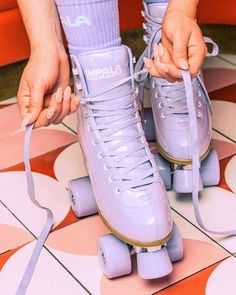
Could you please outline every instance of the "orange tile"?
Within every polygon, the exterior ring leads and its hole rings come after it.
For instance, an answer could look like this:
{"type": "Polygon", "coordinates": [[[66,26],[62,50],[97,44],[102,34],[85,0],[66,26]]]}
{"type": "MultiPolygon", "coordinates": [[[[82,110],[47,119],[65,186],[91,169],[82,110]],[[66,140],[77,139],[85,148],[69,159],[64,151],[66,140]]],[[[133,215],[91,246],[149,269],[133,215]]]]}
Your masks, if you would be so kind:
{"type": "Polygon", "coordinates": [[[167,295],[205,295],[205,290],[208,279],[209,278],[211,274],[221,262],[219,262],[194,275],[179,282],[167,288],[166,289],[156,293],[154,294],[167,295]]]}

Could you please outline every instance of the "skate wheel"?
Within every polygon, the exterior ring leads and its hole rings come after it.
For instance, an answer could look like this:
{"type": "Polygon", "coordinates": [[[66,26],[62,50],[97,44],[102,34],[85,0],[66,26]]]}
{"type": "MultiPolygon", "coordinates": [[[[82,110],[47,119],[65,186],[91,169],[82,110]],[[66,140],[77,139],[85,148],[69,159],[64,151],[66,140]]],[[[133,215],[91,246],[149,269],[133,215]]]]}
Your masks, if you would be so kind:
{"type": "Polygon", "coordinates": [[[164,183],[167,190],[171,189],[172,185],[171,174],[171,167],[168,161],[163,158],[160,154],[154,154],[155,160],[159,168],[161,177],[162,177],[164,183]]]}
{"type": "Polygon", "coordinates": [[[155,127],[152,110],[151,108],[144,108],[143,111],[143,127],[147,141],[152,142],[152,141],[156,141],[155,127]]]}
{"type": "Polygon", "coordinates": [[[220,169],[218,156],[216,150],[214,150],[212,149],[209,153],[206,159],[203,160],[201,164],[200,172],[203,183],[203,186],[209,186],[216,185],[219,183],[220,179],[220,169]]]}
{"type": "Polygon", "coordinates": [[[70,181],[68,187],[69,196],[71,201],[71,206],[76,216],[81,217],[91,215],[97,213],[97,208],[95,199],[89,177],[87,176],[88,177],[83,177],[76,179],[70,181]]]}
{"type": "MultiPolygon", "coordinates": [[[[173,190],[179,193],[191,193],[192,191],[192,170],[188,169],[184,170],[185,169],[177,169],[174,171],[173,180],[173,190]]],[[[200,176],[199,179],[199,186],[198,191],[201,191],[203,188],[202,180],[200,176]]]]}
{"type": "Polygon", "coordinates": [[[142,252],[137,254],[137,267],[139,276],[144,279],[151,279],[160,278],[169,275],[173,270],[173,266],[168,253],[167,249],[164,246],[161,250],[154,252],[142,252]]]}
{"type": "Polygon", "coordinates": [[[184,254],[183,243],[181,235],[179,230],[176,224],[174,222],[173,229],[173,234],[171,240],[168,242],[166,247],[171,261],[174,262],[178,261],[182,259],[184,254]]]}
{"type": "Polygon", "coordinates": [[[99,238],[98,247],[98,255],[100,264],[105,276],[108,278],[114,278],[129,274],[131,271],[131,259],[129,251],[127,244],[123,242],[117,238],[112,234],[108,234],[103,236],[99,238]]]}

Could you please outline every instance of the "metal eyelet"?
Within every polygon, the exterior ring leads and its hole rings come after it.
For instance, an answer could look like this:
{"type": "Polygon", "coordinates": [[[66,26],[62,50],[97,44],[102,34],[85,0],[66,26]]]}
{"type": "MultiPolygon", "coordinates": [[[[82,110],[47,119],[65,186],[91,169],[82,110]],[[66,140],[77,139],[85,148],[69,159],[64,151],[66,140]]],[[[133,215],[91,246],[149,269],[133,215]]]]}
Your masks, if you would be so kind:
{"type": "Polygon", "coordinates": [[[152,87],[154,90],[157,86],[156,82],[152,82],[152,87]]]}
{"type": "Polygon", "coordinates": [[[164,120],[166,118],[166,114],[163,112],[161,115],[161,116],[164,120]]]}
{"type": "Polygon", "coordinates": [[[91,125],[87,125],[87,129],[90,133],[92,130],[91,129],[91,125]]]}
{"type": "Polygon", "coordinates": [[[201,97],[201,92],[199,90],[197,91],[198,97],[201,97]]]}
{"type": "Polygon", "coordinates": [[[88,112],[86,111],[85,112],[84,110],[83,115],[86,119],[88,116],[88,112]]]}
{"type": "Polygon", "coordinates": [[[159,102],[158,106],[160,109],[164,107],[163,102],[159,102]]]}
{"type": "Polygon", "coordinates": [[[114,182],[114,180],[112,176],[109,177],[109,182],[112,183],[114,182]]]}
{"type": "Polygon", "coordinates": [[[102,152],[99,152],[98,154],[98,158],[101,159],[103,158],[103,156],[102,152]]]}
{"type": "Polygon", "coordinates": [[[198,107],[201,108],[202,106],[201,102],[199,100],[198,102],[198,107]]]}
{"type": "Polygon", "coordinates": [[[201,118],[199,117],[201,117],[201,113],[199,112],[196,113],[197,117],[201,118]]]}
{"type": "Polygon", "coordinates": [[[119,188],[117,188],[116,187],[115,192],[120,194],[121,192],[119,188]]]}
{"type": "Polygon", "coordinates": [[[96,142],[93,138],[92,143],[92,145],[95,146],[98,144],[96,142]]]}
{"type": "Polygon", "coordinates": [[[158,99],[159,95],[158,96],[158,92],[155,92],[155,98],[158,99]]]}
{"type": "Polygon", "coordinates": [[[107,164],[105,163],[103,168],[105,168],[103,169],[107,171],[109,168],[107,164]]]}

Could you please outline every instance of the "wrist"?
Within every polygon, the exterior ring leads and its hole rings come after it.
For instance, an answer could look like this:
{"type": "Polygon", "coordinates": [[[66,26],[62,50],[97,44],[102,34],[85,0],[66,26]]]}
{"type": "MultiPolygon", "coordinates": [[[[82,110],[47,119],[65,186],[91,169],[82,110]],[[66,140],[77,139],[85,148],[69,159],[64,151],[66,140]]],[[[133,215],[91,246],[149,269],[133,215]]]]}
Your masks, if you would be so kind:
{"type": "Polygon", "coordinates": [[[170,0],[167,10],[167,12],[172,11],[177,11],[183,13],[187,16],[195,20],[196,18],[197,11],[197,7],[199,2],[199,0],[170,0]]]}
{"type": "Polygon", "coordinates": [[[40,37],[40,35],[36,38],[31,39],[30,42],[31,53],[39,50],[48,51],[54,51],[59,52],[65,50],[64,48],[64,44],[62,38],[58,38],[53,34],[49,34],[49,32],[46,33],[48,34],[41,35],[40,37]]]}
{"type": "Polygon", "coordinates": [[[31,46],[31,55],[30,53],[31,58],[37,56],[56,56],[60,59],[61,58],[67,57],[67,54],[65,48],[63,44],[56,42],[58,41],[52,41],[50,38],[50,40],[42,42],[38,42],[32,45],[31,46]]]}
{"type": "Polygon", "coordinates": [[[31,51],[34,50],[39,47],[44,47],[48,48],[53,47],[57,49],[61,49],[64,48],[62,34],[60,24],[55,21],[57,20],[50,20],[46,23],[44,23],[44,25],[40,27],[40,24],[34,25],[33,28],[34,28],[29,35],[30,35],[30,41],[31,51]]]}

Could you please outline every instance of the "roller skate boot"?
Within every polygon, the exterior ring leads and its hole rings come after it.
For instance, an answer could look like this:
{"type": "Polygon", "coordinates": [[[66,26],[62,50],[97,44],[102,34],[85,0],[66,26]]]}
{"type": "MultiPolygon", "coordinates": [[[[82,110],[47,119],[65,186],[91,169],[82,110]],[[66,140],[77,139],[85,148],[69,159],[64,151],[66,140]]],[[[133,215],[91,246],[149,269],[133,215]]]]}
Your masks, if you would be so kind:
{"type": "MultiPolygon", "coordinates": [[[[216,151],[210,149],[212,129],[211,122],[211,103],[200,72],[195,79],[191,79],[188,72],[182,71],[184,80],[181,82],[170,83],[163,79],[153,77],[148,74],[142,75],[137,81],[139,84],[139,93],[142,104],[144,100],[144,88],[149,88],[149,93],[152,109],[144,109],[144,128],[147,140],[152,141],[156,140],[159,152],[156,158],[163,180],[167,189],[172,189],[179,193],[192,193],[194,205],[195,215],[199,224],[205,229],[199,213],[198,202],[198,192],[202,190],[204,186],[218,185],[220,176],[219,162],[216,151]]],[[[136,65],[136,70],[140,71],[144,66],[142,57],[153,58],[153,45],[161,41],[161,28],[162,22],[167,6],[165,3],[157,3],[148,5],[144,2],[144,8],[143,15],[145,19],[144,27],[145,31],[144,40],[147,46],[136,65]]],[[[211,40],[205,37],[205,41],[213,44],[213,49],[212,53],[207,55],[216,55],[218,52],[218,46],[211,40]]]]}
{"type": "Polygon", "coordinates": [[[99,238],[98,252],[99,260],[105,275],[109,278],[125,275],[131,272],[131,254],[137,254],[137,263],[139,276],[147,280],[168,275],[173,269],[172,262],[181,259],[183,255],[183,246],[179,231],[172,221],[169,204],[163,182],[160,176],[154,157],[151,153],[144,135],[136,101],[132,56],[129,48],[125,46],[120,46],[77,55],[71,55],[75,91],[77,95],[82,95],[80,107],[78,113],[78,132],[79,142],[83,151],[89,176],[69,181],[69,191],[73,210],[78,217],[87,216],[98,212],[103,222],[112,233],[99,238]]]}

